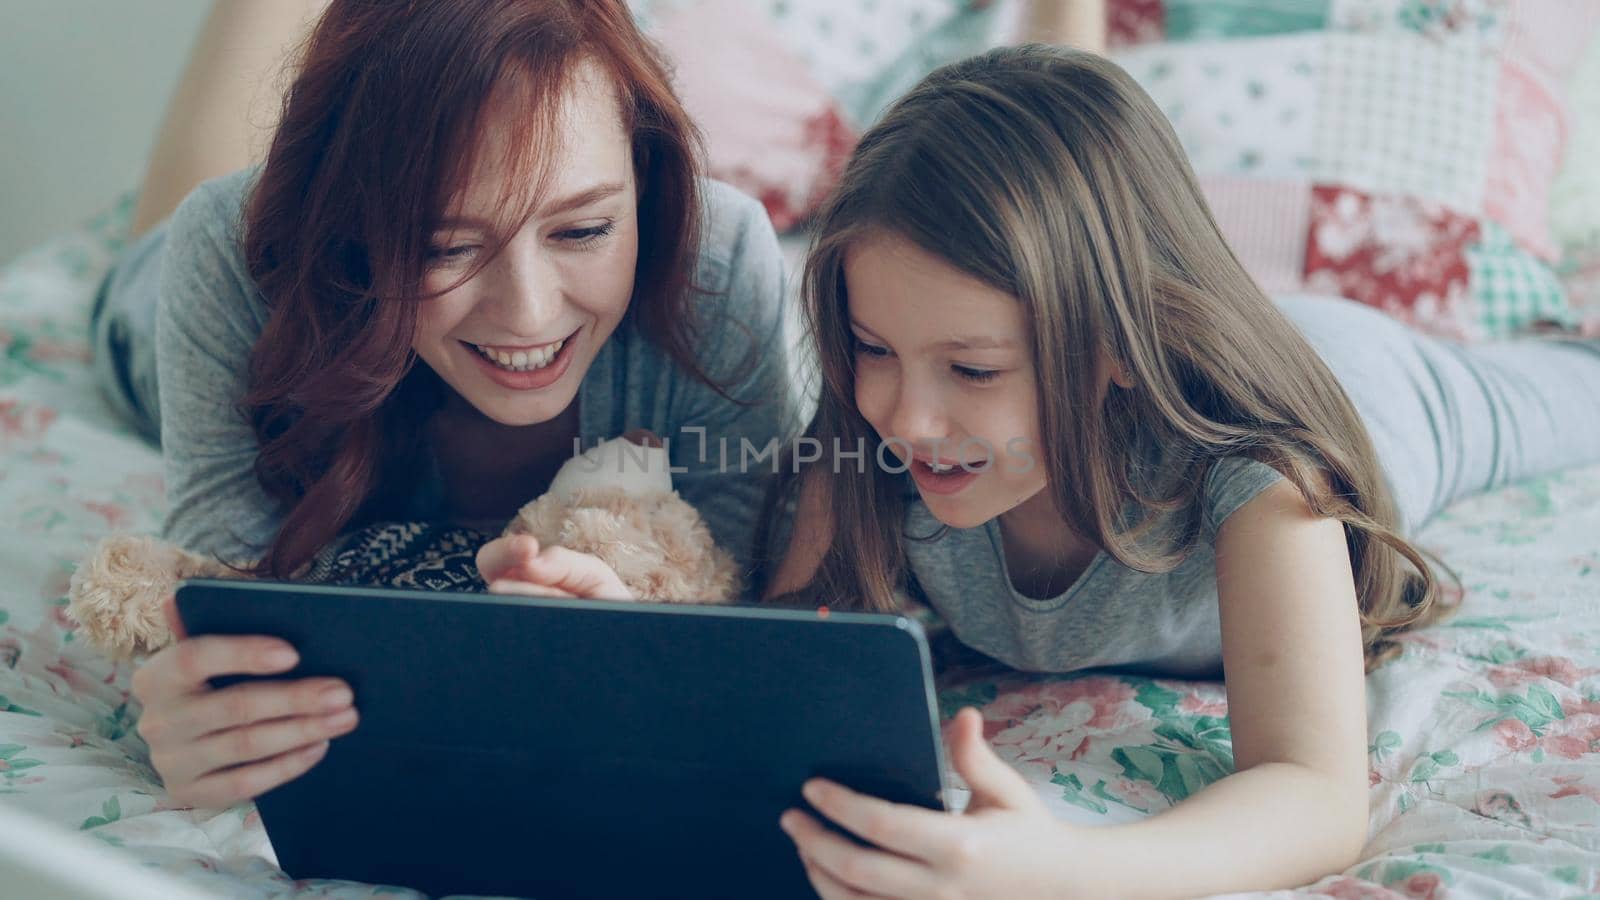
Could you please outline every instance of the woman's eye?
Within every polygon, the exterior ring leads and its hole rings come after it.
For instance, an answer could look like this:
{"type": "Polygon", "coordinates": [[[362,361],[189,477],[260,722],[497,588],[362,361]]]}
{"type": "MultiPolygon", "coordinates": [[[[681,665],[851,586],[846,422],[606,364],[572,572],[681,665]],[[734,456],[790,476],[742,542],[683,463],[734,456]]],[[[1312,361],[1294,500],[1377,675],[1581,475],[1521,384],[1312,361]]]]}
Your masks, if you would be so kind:
{"type": "Polygon", "coordinates": [[[613,233],[615,229],[615,222],[607,222],[601,225],[559,232],[556,236],[560,239],[574,244],[583,245],[591,244],[613,233]]]}
{"type": "Polygon", "coordinates": [[[476,245],[462,244],[447,247],[435,246],[429,247],[426,254],[426,258],[429,263],[435,264],[459,262],[468,258],[477,250],[476,245]]]}
{"type": "Polygon", "coordinates": [[[1001,374],[1000,370],[988,370],[976,369],[964,366],[952,366],[953,370],[961,377],[972,382],[981,383],[992,381],[1001,374]]]}
{"type": "Polygon", "coordinates": [[[854,352],[858,354],[862,354],[876,358],[886,357],[889,351],[883,347],[867,343],[859,339],[854,339],[854,352]]]}

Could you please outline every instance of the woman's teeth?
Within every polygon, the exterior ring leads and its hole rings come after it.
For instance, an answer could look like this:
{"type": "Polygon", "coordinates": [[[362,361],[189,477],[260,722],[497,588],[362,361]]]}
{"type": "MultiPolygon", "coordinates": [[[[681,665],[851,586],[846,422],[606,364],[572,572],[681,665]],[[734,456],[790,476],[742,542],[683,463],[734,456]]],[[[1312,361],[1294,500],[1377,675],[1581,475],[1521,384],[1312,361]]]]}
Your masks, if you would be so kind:
{"type": "Polygon", "coordinates": [[[955,464],[946,465],[942,465],[934,463],[929,463],[929,466],[932,471],[936,473],[947,473],[955,468],[955,464]]]}
{"type": "Polygon", "coordinates": [[[551,363],[558,354],[567,339],[563,339],[554,343],[529,351],[518,351],[509,353],[474,344],[474,349],[491,362],[506,370],[520,372],[543,368],[551,363]]]}

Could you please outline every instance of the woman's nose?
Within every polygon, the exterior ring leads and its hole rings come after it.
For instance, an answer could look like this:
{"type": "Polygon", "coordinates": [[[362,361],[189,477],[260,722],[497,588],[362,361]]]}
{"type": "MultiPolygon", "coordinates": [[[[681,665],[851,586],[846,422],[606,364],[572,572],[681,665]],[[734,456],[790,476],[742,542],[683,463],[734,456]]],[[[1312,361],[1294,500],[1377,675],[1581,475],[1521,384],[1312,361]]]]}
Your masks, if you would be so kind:
{"type": "Polygon", "coordinates": [[[558,323],[563,292],[559,270],[540,246],[519,236],[504,247],[490,267],[493,273],[487,284],[483,313],[508,332],[507,337],[540,340],[551,337],[546,331],[558,323]]]}

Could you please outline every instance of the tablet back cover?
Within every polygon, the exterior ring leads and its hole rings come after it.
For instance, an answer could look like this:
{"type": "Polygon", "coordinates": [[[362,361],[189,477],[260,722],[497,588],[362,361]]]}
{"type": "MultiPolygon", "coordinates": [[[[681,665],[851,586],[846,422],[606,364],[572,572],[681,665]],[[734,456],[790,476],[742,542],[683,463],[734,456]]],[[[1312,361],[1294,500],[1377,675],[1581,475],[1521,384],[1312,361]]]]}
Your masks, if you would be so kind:
{"type": "Polygon", "coordinates": [[[818,774],[895,801],[940,808],[941,762],[926,643],[917,625],[900,617],[761,609],[639,605],[199,580],[179,590],[179,608],[190,634],[276,634],[297,646],[302,662],[288,677],[338,676],[351,682],[362,721],[309,773],[258,798],[258,807],[282,868],[294,878],[334,878],[406,886],[434,894],[457,893],[555,897],[814,897],[778,816],[787,807],[807,808],[798,791],[805,778],[818,774]]]}

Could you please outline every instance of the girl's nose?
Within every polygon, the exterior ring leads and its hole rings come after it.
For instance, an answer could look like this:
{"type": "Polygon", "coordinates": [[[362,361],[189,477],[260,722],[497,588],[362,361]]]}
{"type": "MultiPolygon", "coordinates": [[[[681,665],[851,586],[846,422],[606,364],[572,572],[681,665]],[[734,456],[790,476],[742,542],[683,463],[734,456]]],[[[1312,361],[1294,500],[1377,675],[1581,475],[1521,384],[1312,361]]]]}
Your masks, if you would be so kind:
{"type": "Polygon", "coordinates": [[[949,436],[948,419],[937,391],[920,385],[908,378],[901,383],[890,424],[894,435],[916,446],[926,446],[949,436]]]}

